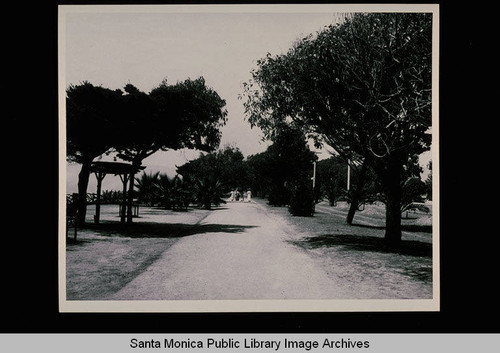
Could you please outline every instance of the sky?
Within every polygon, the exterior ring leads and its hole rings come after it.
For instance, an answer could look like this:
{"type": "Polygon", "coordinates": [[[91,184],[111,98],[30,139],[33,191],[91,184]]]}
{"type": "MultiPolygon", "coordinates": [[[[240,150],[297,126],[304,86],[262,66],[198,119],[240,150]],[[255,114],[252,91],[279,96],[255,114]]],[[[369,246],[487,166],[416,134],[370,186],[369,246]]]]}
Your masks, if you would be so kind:
{"type": "MultiPolygon", "coordinates": [[[[64,87],[80,84],[85,81],[111,89],[119,89],[130,83],[147,93],[166,79],[171,84],[190,78],[204,77],[207,85],[215,90],[226,102],[228,122],[222,130],[221,146],[231,145],[239,148],[245,156],[264,151],[268,145],[257,128],[251,129],[245,118],[243,103],[237,96],[243,93],[242,83],[249,79],[258,59],[263,58],[268,53],[274,55],[286,52],[296,40],[318,31],[331,24],[338,18],[335,12],[319,8],[310,7],[305,11],[296,12],[283,7],[266,11],[253,10],[239,11],[220,7],[203,8],[196,10],[186,7],[139,7],[129,8],[125,6],[109,7],[65,7],[64,15],[60,16],[61,64],[64,87]]],[[[160,172],[175,176],[175,168],[198,156],[196,151],[183,150],[156,153],[142,162],[148,172],[160,172]]],[[[66,192],[71,193],[77,191],[76,185],[80,166],[68,163],[66,173],[66,192]]],[[[103,190],[119,190],[123,187],[118,176],[107,176],[103,182],[103,190]]],[[[88,192],[95,190],[95,178],[91,178],[88,192]]],[[[319,158],[328,158],[328,153],[322,153],[319,158]]],[[[103,156],[103,160],[110,160],[110,156],[103,156]]]]}

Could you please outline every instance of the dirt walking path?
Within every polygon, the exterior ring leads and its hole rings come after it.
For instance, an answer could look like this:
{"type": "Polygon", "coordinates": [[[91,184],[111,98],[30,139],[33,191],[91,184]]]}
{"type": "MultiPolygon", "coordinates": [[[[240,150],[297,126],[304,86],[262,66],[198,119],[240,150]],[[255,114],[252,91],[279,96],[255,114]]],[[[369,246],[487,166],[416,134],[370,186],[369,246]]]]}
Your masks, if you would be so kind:
{"type": "Polygon", "coordinates": [[[346,297],[347,293],[342,293],[342,287],[336,285],[315,260],[293,245],[285,241],[291,236],[286,234],[281,220],[277,219],[266,213],[266,208],[253,201],[252,203],[228,203],[220,209],[214,211],[200,223],[200,226],[209,226],[213,231],[182,238],[162,254],[162,256],[142,273],[120,290],[109,298],[115,300],[210,300],[252,299],[326,299],[346,297]]]}

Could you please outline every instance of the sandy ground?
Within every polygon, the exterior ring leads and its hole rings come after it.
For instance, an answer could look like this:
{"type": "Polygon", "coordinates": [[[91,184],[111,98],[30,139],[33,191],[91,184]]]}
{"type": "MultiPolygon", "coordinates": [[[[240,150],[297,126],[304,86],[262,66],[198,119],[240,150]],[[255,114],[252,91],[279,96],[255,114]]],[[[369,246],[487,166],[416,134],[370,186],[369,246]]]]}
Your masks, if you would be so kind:
{"type": "Polygon", "coordinates": [[[214,212],[204,219],[201,224],[216,224],[236,226],[242,230],[233,232],[212,232],[181,239],[143,273],[114,295],[110,299],[146,299],[150,300],[195,299],[322,299],[338,297],[342,289],[333,282],[321,269],[316,262],[292,245],[286,242],[286,235],[280,226],[279,220],[266,214],[265,209],[256,203],[228,203],[225,209],[214,212]]]}
{"type": "MultiPolygon", "coordinates": [[[[383,217],[379,207],[368,208],[356,215],[354,227],[345,224],[344,206],[331,207],[326,204],[320,204],[314,217],[292,217],[285,208],[268,207],[263,200],[256,199],[251,203],[229,203],[213,211],[192,210],[184,213],[144,208],[130,231],[103,228],[82,230],[79,235],[80,243],[67,246],[67,299],[72,300],[131,300],[290,299],[365,299],[432,298],[432,259],[430,255],[432,234],[423,232],[403,232],[405,246],[401,252],[385,251],[383,244],[383,231],[377,222],[383,217]]],[[[116,222],[114,211],[105,211],[102,219],[116,222]]],[[[420,222],[429,215],[414,218],[413,223],[420,222]]]]}

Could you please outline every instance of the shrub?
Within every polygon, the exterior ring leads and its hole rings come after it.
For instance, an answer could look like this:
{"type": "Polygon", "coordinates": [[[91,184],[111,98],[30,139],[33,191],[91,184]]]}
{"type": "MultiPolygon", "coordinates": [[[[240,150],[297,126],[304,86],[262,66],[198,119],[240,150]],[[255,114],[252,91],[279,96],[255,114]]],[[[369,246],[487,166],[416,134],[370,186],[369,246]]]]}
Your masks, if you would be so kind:
{"type": "Polygon", "coordinates": [[[301,178],[291,183],[290,190],[290,200],[289,211],[292,215],[297,216],[313,216],[315,209],[315,199],[311,181],[307,178],[301,178]]]}

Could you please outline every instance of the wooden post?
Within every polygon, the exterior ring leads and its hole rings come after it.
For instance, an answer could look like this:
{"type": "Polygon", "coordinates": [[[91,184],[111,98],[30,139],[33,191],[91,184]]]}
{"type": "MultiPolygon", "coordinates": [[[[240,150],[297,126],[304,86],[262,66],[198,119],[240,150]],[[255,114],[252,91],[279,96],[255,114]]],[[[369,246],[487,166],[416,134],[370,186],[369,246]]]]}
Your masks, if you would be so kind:
{"type": "Polygon", "coordinates": [[[102,172],[97,172],[95,173],[97,180],[97,192],[95,209],[94,222],[99,225],[100,219],[100,207],[101,191],[102,181],[104,178],[106,174],[102,172]]]}
{"type": "Polygon", "coordinates": [[[126,174],[120,175],[120,179],[122,180],[123,186],[123,193],[122,197],[121,212],[120,211],[121,220],[120,218],[121,223],[125,223],[126,219],[126,215],[127,195],[127,188],[128,174],[124,173],[126,174]]]}

